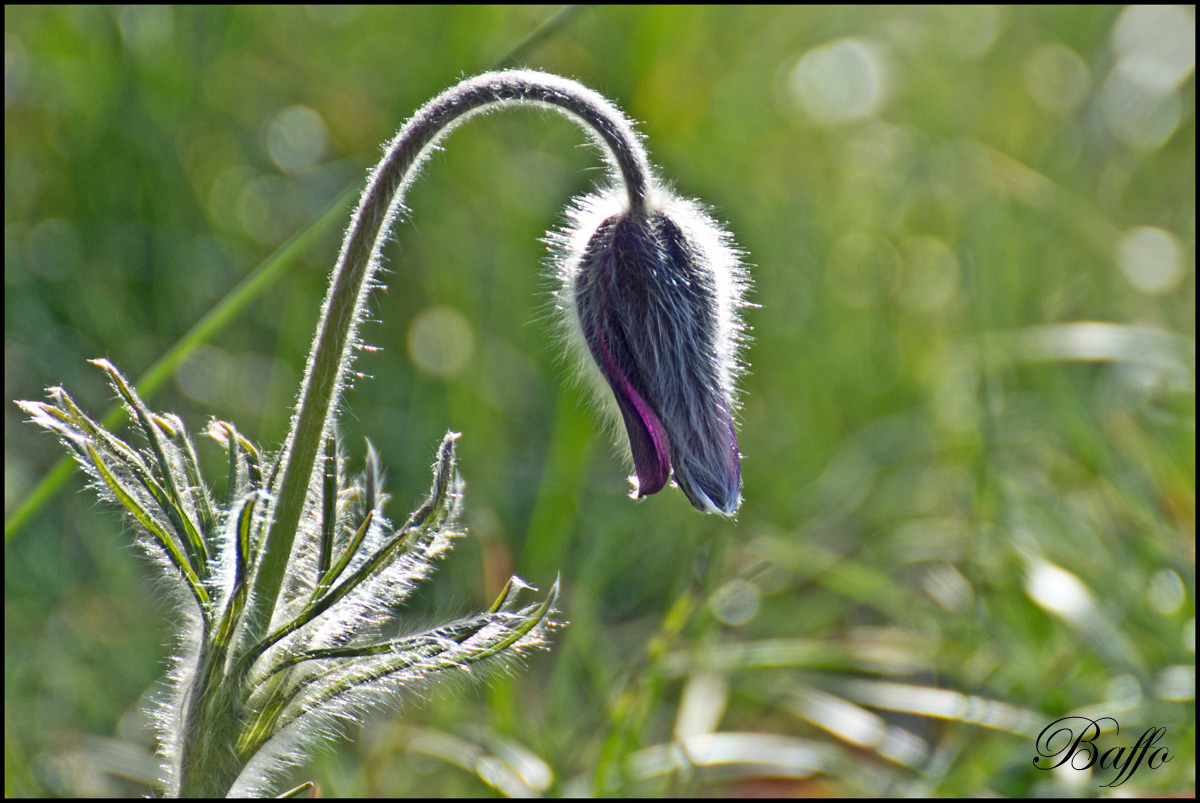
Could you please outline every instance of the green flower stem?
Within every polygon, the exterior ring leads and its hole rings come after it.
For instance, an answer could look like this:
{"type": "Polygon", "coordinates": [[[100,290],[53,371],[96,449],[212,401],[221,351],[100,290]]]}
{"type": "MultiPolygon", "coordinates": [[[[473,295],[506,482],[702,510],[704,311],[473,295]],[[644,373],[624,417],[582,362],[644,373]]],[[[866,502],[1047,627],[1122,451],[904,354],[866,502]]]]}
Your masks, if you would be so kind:
{"type": "Polygon", "coordinates": [[[302,385],[300,398],[272,487],[275,498],[246,622],[252,642],[260,640],[269,630],[308,493],[311,476],[325,439],[353,356],[356,329],[364,311],[367,294],[392,222],[402,206],[407,188],[436,142],[464,118],[500,104],[527,103],[553,108],[576,120],[601,144],[633,210],[643,209],[652,183],[648,159],[629,120],[602,96],[571,80],[530,70],[489,73],[464,81],[434,99],[415,114],[392,141],[383,160],[373,172],[354,215],[335,269],[302,385]]]}

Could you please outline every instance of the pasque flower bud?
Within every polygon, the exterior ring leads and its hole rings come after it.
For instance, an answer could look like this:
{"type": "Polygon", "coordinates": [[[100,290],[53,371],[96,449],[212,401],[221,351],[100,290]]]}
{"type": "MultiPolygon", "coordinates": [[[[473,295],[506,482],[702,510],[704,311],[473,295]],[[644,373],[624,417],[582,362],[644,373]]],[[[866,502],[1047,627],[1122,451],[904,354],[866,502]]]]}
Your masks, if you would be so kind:
{"type": "Polygon", "coordinates": [[[697,203],[676,197],[669,189],[657,185],[636,208],[619,189],[581,199],[569,211],[569,225],[551,237],[562,287],[559,297],[569,331],[596,371],[610,389],[628,436],[636,498],[658,493],[672,476],[697,510],[732,515],[740,505],[740,458],[733,419],[742,327],[739,314],[747,278],[732,239],[697,203]]]}

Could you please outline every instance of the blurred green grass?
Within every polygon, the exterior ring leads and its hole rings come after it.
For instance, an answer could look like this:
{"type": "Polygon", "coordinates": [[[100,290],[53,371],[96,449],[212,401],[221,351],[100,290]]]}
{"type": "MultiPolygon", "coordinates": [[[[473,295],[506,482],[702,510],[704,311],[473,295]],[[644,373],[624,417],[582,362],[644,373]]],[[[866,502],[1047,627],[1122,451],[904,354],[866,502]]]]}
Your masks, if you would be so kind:
{"type": "MultiPolygon", "coordinates": [[[[1195,148],[1194,17],[1191,9],[1035,8],[641,8],[585,8],[524,53],[521,64],[574,77],[608,95],[640,122],[655,161],[680,190],[712,204],[750,254],[756,286],[741,428],[746,501],[736,523],[696,515],[677,491],[630,504],[621,469],[559,356],[539,241],[567,201],[601,176],[598,159],[571,123],[538,111],[488,116],[454,133],[413,190],[364,339],[382,350],[363,355],[342,428],[350,446],[369,436],[383,453],[397,510],[420,496],[439,435],[458,430],[470,530],[412,612],[421,621],[486,605],[511,571],[540,586],[562,573],[567,630],[517,678],[495,677],[376,718],[307,772],[329,796],[513,793],[1095,795],[1111,774],[1045,773],[1032,767],[1036,731],[1061,715],[1115,716],[1122,730],[1105,744],[1132,744],[1146,727],[1164,727],[1173,762],[1135,775],[1121,791],[1185,792],[1194,786],[1195,428],[1195,148]]],[[[413,109],[458,78],[490,68],[553,14],[545,8],[25,8],[6,8],[5,398],[22,400],[60,383],[97,415],[112,401],[88,358],[103,356],[138,376],[241,279],[357,180],[413,109]]],[[[142,795],[150,747],[139,709],[162,670],[170,630],[122,522],[96,504],[77,474],[5,548],[5,782],[8,795],[142,795]]],[[[343,223],[337,222],[149,401],[200,429],[210,415],[228,419],[265,445],[281,441],[343,223]]],[[[62,454],[9,407],[5,411],[6,516],[62,454]]]]}

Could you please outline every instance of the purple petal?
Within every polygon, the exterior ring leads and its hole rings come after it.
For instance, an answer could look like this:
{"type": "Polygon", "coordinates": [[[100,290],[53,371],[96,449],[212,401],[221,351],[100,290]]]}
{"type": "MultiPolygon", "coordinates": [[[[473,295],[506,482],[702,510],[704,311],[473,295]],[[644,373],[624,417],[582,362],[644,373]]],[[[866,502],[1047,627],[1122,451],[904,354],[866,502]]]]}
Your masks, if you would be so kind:
{"type": "Polygon", "coordinates": [[[601,336],[598,341],[603,371],[612,388],[622,414],[629,440],[637,478],[637,497],[641,498],[658,492],[664,487],[671,473],[668,436],[660,419],[629,381],[620,369],[601,336]]]}
{"type": "Polygon", "coordinates": [[[713,471],[712,460],[693,459],[691,454],[679,458],[675,470],[675,477],[681,489],[698,510],[730,516],[736,511],[739,504],[741,483],[740,462],[735,429],[731,417],[726,413],[728,440],[723,446],[719,460],[720,471],[713,471]]]}

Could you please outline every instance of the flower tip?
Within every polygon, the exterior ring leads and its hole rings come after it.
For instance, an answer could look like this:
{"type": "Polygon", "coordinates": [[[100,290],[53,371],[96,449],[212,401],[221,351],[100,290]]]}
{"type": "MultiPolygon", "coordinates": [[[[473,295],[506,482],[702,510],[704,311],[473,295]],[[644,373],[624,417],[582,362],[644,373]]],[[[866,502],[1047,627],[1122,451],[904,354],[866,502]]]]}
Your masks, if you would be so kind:
{"type": "Polygon", "coordinates": [[[692,461],[690,467],[680,464],[673,467],[668,463],[665,474],[653,473],[649,476],[641,476],[637,473],[627,476],[632,488],[629,495],[631,499],[638,500],[657,493],[665,487],[667,477],[673,476],[672,484],[680,488],[694,508],[704,513],[712,513],[729,518],[735,515],[741,504],[741,489],[740,460],[735,451],[731,468],[721,477],[703,466],[698,466],[692,461]]]}
{"type": "Polygon", "coordinates": [[[740,465],[735,453],[735,457],[729,471],[720,476],[705,470],[703,466],[678,465],[675,469],[675,480],[694,507],[704,513],[713,513],[726,517],[733,517],[741,504],[741,486],[740,465]]]}
{"type": "Polygon", "coordinates": [[[702,512],[719,515],[726,518],[732,518],[736,513],[741,501],[740,494],[736,494],[726,497],[719,503],[700,492],[695,496],[699,497],[691,500],[696,508],[702,512]]]}

